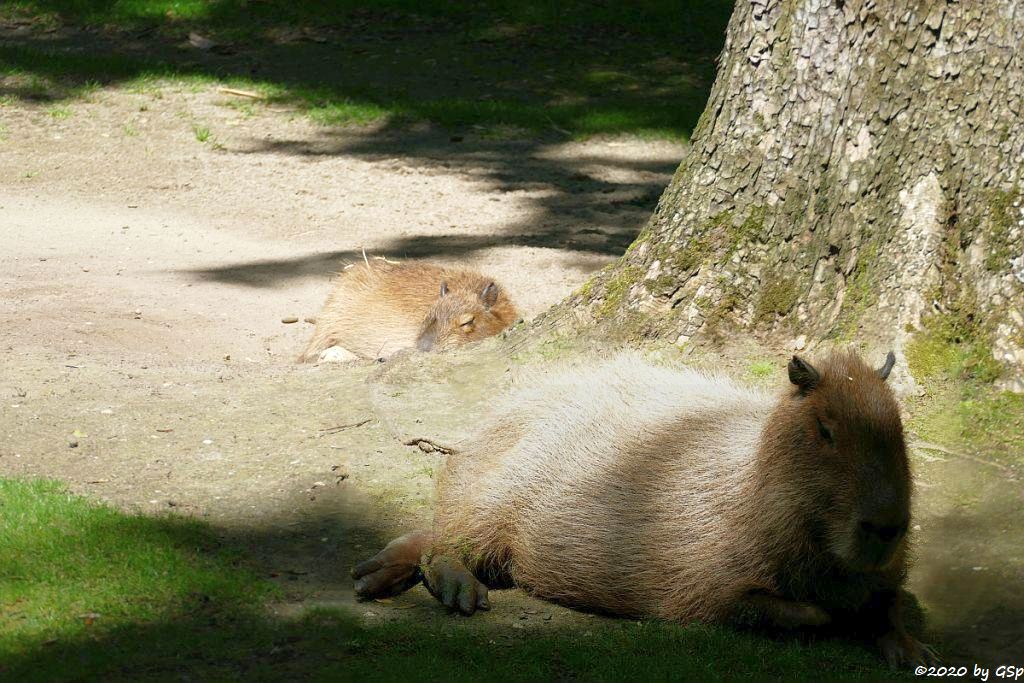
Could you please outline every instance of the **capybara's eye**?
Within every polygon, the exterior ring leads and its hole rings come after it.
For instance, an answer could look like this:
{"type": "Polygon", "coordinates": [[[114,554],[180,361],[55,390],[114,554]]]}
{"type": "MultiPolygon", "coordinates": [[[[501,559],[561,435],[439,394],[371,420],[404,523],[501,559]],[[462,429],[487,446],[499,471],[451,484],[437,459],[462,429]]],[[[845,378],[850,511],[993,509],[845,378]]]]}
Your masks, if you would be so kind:
{"type": "Polygon", "coordinates": [[[460,327],[466,327],[472,325],[476,317],[471,314],[466,314],[459,318],[458,323],[460,327]]]}
{"type": "Polygon", "coordinates": [[[823,423],[819,418],[817,421],[819,432],[823,439],[830,444],[834,444],[834,440],[832,432],[828,426],[823,423]]]}

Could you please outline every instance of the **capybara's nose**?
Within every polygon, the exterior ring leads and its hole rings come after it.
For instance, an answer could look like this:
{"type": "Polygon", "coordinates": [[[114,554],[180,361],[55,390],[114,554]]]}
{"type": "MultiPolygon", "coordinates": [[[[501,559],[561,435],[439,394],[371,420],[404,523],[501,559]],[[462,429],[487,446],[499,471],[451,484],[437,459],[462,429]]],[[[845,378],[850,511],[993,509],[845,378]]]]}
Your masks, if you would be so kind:
{"type": "Polygon", "coordinates": [[[895,524],[891,524],[868,519],[865,519],[860,522],[860,528],[861,532],[865,537],[876,539],[886,544],[893,543],[902,537],[906,531],[907,527],[906,523],[895,524]]]}

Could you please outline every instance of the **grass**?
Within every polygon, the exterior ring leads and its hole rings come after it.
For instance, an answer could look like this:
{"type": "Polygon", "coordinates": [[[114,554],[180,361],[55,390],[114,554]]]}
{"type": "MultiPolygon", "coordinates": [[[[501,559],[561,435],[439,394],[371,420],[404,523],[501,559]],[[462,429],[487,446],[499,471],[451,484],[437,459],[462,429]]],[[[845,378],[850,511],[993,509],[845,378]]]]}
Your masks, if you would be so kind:
{"type": "Polygon", "coordinates": [[[747,374],[757,380],[765,380],[775,376],[777,367],[777,363],[767,360],[751,362],[747,369],[747,374]]]}
{"type": "MultiPolygon", "coordinates": [[[[211,614],[247,611],[251,603],[268,597],[271,589],[243,566],[237,556],[218,548],[218,542],[202,524],[174,517],[152,518],[126,515],[65,493],[60,484],[45,481],[19,482],[0,479],[0,549],[0,664],[28,660],[45,653],[58,659],[66,647],[111,639],[120,647],[132,647],[123,634],[127,623],[141,627],[211,614]]],[[[86,668],[75,673],[81,677],[90,666],[103,666],[100,658],[82,663],[86,668]]],[[[62,670],[56,661],[52,672],[62,670]]],[[[63,670],[64,677],[76,669],[63,670]]]]}
{"type": "Polygon", "coordinates": [[[194,124],[192,127],[193,132],[196,140],[201,143],[207,143],[211,138],[211,132],[209,128],[200,124],[194,124]]]}
{"type": "Polygon", "coordinates": [[[687,138],[704,106],[714,74],[714,59],[722,44],[733,2],[649,0],[641,3],[535,2],[514,3],[502,0],[467,3],[392,1],[370,5],[349,0],[321,0],[309,3],[177,0],[123,0],[101,3],[78,0],[14,0],[0,12],[35,21],[40,26],[60,24],[87,25],[101,30],[59,41],[24,40],[0,49],[0,89],[32,102],[81,98],[85,84],[123,85],[134,90],[158,89],[166,82],[215,83],[268,91],[269,101],[299,107],[323,125],[356,125],[383,121],[396,126],[424,120],[448,128],[470,127],[572,137],[624,134],[675,139],[687,138]],[[230,54],[208,53],[178,47],[191,30],[230,47],[230,54]],[[138,32],[144,32],[147,47],[142,51],[126,48],[138,32]]]}
{"type": "Polygon", "coordinates": [[[72,111],[69,107],[63,106],[55,106],[50,108],[47,112],[52,118],[60,120],[68,118],[72,115],[72,111]]]}
{"type": "Polygon", "coordinates": [[[720,628],[593,618],[585,628],[514,629],[491,616],[465,619],[449,616],[431,605],[397,620],[368,620],[345,609],[313,609],[294,619],[274,618],[262,607],[277,594],[244,557],[225,546],[205,524],[177,517],[128,515],[68,494],[56,482],[0,480],[0,655],[0,679],[24,681],[75,680],[518,680],[529,681],[565,678],[592,680],[722,680],[751,676],[798,680],[846,679],[891,680],[891,674],[855,644],[830,640],[814,644],[775,640],[720,628]]]}

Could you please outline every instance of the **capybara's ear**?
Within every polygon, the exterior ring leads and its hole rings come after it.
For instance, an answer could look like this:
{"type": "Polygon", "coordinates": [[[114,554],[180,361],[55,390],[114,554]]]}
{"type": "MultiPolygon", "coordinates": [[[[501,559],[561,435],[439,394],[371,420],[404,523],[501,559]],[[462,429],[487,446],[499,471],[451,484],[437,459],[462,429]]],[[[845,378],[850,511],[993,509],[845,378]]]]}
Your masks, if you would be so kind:
{"type": "Polygon", "coordinates": [[[886,357],[886,359],[882,367],[877,370],[878,375],[883,381],[887,379],[894,366],[896,358],[893,351],[889,351],[886,357]]]}
{"type": "Polygon", "coordinates": [[[499,290],[497,286],[494,282],[490,282],[482,291],[480,294],[480,298],[486,308],[488,309],[496,303],[498,298],[499,290]]]}
{"type": "Polygon", "coordinates": [[[801,389],[801,393],[806,393],[815,388],[820,380],[820,374],[812,365],[798,356],[794,355],[788,365],[788,373],[790,381],[801,389]]]}
{"type": "Polygon", "coordinates": [[[439,293],[441,297],[443,297],[447,295],[448,291],[448,286],[446,281],[442,281],[440,285],[440,291],[439,293]]]}

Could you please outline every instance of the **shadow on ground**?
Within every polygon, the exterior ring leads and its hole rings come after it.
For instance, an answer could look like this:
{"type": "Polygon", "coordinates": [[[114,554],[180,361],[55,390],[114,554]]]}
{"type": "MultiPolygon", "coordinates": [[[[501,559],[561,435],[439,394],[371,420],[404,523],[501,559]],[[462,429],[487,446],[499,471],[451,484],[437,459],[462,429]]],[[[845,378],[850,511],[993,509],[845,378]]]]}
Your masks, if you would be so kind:
{"type": "MultiPolygon", "coordinates": [[[[44,631],[21,640],[0,664],[0,673],[11,680],[296,680],[431,680],[680,679],[722,680],[758,674],[797,680],[819,680],[829,674],[875,679],[889,676],[873,657],[854,644],[836,640],[771,639],[721,628],[602,618],[524,600],[516,590],[494,596],[495,610],[468,619],[448,614],[420,589],[388,603],[342,604],[310,598],[310,592],[351,591],[344,565],[333,575],[325,573],[305,585],[305,610],[289,615],[263,609],[269,575],[281,585],[277,595],[297,592],[276,568],[276,560],[288,556],[293,576],[340,559],[344,553],[324,552],[304,537],[337,520],[314,520],[306,530],[251,529],[240,532],[214,528],[212,536],[197,535],[194,527],[166,517],[111,525],[106,533],[144,532],[150,542],[182,550],[200,564],[215,554],[216,575],[199,574],[193,582],[174,582],[174,592],[151,595],[132,594],[131,566],[106,579],[123,582],[127,604],[147,602],[153,615],[145,619],[119,619],[114,606],[79,617],[96,621],[56,637],[44,631]],[[254,543],[262,549],[257,562],[250,553],[254,543]]],[[[352,530],[363,540],[376,540],[372,530],[352,530]]]]}
{"type": "MultiPolygon", "coordinates": [[[[895,676],[859,644],[838,639],[809,637],[775,638],[722,628],[602,618],[526,600],[518,590],[496,592],[493,611],[468,619],[446,613],[420,588],[390,602],[352,604],[348,575],[354,541],[366,548],[378,548],[385,540],[373,529],[349,527],[338,545],[325,550],[317,538],[325,528],[335,528],[340,520],[331,515],[291,528],[216,529],[197,549],[195,534],[170,517],[145,521],[166,544],[190,547],[201,554],[220,553],[234,560],[217,560],[224,584],[263,584],[263,588],[218,593],[216,581],[179,586],[175,594],[156,597],[158,616],[149,620],[104,626],[102,616],[95,626],[68,638],[37,638],[0,664],[0,672],[14,680],[55,680],[69,677],[111,680],[268,680],[300,679],[391,680],[408,677],[417,680],[673,679],[727,680],[742,676],[766,676],[797,680],[851,679],[890,680],[895,676]],[[268,612],[247,596],[265,595],[267,582],[277,583],[276,602],[302,600],[301,610],[268,612]]],[[[963,621],[946,622],[932,634],[946,647],[946,664],[1012,665],[1020,644],[1021,602],[1013,599],[1001,604],[972,604],[963,621]],[[974,627],[986,630],[983,644],[968,632],[974,627]]],[[[929,566],[933,580],[955,579],[958,594],[985,593],[988,579],[976,573],[962,576],[958,566],[929,566]]],[[[992,529],[980,516],[951,514],[942,520],[942,531],[970,532],[991,541],[992,529]]]]}
{"type": "MultiPolygon", "coordinates": [[[[399,159],[428,172],[460,174],[493,186],[497,202],[506,197],[524,207],[523,217],[490,236],[474,234],[471,226],[454,226],[450,234],[415,234],[399,240],[359,245],[397,257],[455,256],[506,245],[557,249],[604,257],[621,254],[650,214],[679,156],[640,159],[599,153],[583,158],[558,153],[558,144],[578,137],[625,134],[687,139],[707,101],[732,2],[643,2],[624,10],[614,3],[487,2],[461,6],[444,3],[363,3],[334,0],[311,4],[277,2],[206,2],[84,3],[61,0],[38,0],[0,14],[0,97],[44,106],[113,85],[144,90],[160,78],[210,79],[262,90],[267,104],[297,109],[328,125],[375,122],[373,129],[328,127],[314,140],[254,139],[243,149],[226,149],[227,153],[355,156],[386,165],[399,159]],[[214,49],[202,50],[188,41],[193,32],[216,42],[214,49]]],[[[197,277],[260,286],[277,280],[331,272],[352,253],[341,251],[282,260],[235,264],[194,273],[197,277]]]]}
{"type": "MultiPolygon", "coordinates": [[[[667,179],[676,167],[678,159],[624,159],[600,155],[569,158],[555,154],[556,143],[492,141],[475,138],[455,143],[443,132],[399,130],[396,125],[372,134],[324,133],[315,141],[258,141],[245,153],[260,152],[308,155],[338,154],[358,157],[386,165],[401,157],[413,157],[417,172],[457,173],[488,185],[496,200],[529,204],[524,218],[484,232],[474,232],[473,226],[453,225],[452,232],[440,234],[414,234],[395,239],[376,239],[370,234],[361,246],[369,252],[402,259],[437,258],[459,259],[483,250],[501,247],[535,247],[577,254],[580,260],[620,255],[632,242],[654,208],[667,179]],[[616,183],[596,176],[607,173],[609,169],[626,177],[616,183]]],[[[328,274],[340,270],[340,264],[362,258],[361,251],[346,249],[279,259],[250,261],[190,271],[196,278],[252,286],[271,286],[290,279],[328,274]]],[[[402,219],[415,226],[415,214],[402,219]]]]}

